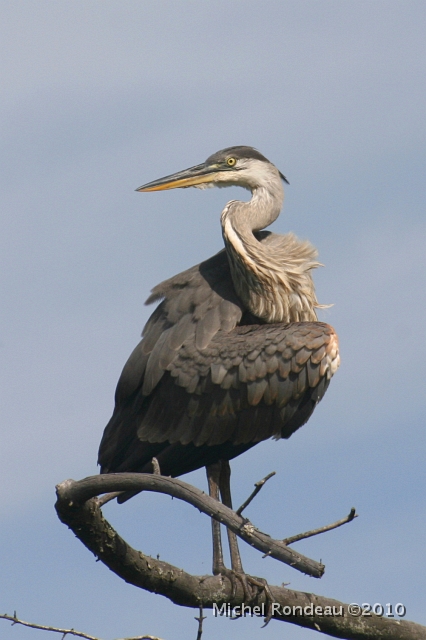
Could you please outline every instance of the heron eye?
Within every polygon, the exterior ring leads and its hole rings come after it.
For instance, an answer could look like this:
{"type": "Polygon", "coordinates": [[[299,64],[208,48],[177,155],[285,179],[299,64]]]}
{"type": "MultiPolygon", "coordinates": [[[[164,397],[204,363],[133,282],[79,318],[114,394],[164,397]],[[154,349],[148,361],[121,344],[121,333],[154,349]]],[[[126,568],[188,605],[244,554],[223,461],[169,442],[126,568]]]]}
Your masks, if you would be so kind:
{"type": "Polygon", "coordinates": [[[236,162],[236,159],[233,157],[229,157],[226,162],[228,166],[232,167],[235,166],[236,162]]]}

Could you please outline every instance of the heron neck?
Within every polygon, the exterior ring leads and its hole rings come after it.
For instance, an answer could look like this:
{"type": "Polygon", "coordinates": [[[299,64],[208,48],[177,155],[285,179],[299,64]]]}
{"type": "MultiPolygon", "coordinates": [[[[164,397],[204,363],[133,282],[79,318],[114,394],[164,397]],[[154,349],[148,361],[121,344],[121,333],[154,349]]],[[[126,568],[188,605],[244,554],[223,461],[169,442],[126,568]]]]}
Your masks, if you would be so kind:
{"type": "Polygon", "coordinates": [[[306,262],[306,266],[292,264],[292,257],[273,250],[257,239],[255,233],[270,225],[279,215],[283,200],[283,191],[279,194],[263,189],[253,190],[253,197],[248,203],[232,201],[227,204],[221,216],[222,231],[234,286],[239,297],[246,308],[254,315],[267,323],[303,321],[316,319],[314,308],[316,300],[309,271],[313,264],[306,262]],[[306,296],[307,288],[312,290],[312,301],[308,301],[306,296]]]}

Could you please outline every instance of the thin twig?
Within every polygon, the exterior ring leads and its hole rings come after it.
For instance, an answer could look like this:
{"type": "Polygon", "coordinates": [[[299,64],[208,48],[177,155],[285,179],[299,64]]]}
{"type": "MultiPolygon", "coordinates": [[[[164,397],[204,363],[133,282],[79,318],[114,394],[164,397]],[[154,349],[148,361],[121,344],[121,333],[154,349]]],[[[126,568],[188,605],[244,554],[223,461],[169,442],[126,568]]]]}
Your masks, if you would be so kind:
{"type": "Polygon", "coordinates": [[[352,508],[349,514],[345,517],[339,520],[332,524],[322,527],[303,533],[284,539],[283,542],[287,546],[301,540],[332,530],[354,520],[358,515],[355,508],[352,508]]]}
{"type": "MultiPolygon", "coordinates": [[[[8,620],[12,622],[12,626],[16,624],[36,629],[59,633],[62,633],[63,638],[67,635],[71,635],[82,638],[86,640],[100,640],[99,638],[73,629],[66,629],[32,623],[24,621],[18,618],[15,610],[13,617],[7,614],[0,614],[0,619],[8,620]]],[[[156,636],[148,635],[120,639],[123,640],[162,640],[156,636]]]]}
{"type": "Polygon", "coordinates": [[[206,620],[206,616],[203,616],[203,606],[202,603],[199,607],[199,617],[195,617],[195,620],[198,621],[198,629],[197,636],[196,640],[201,640],[203,629],[203,622],[205,618],[206,620]]]}
{"type": "Polygon", "coordinates": [[[161,471],[159,462],[157,458],[155,457],[153,457],[151,463],[152,461],[153,470],[153,474],[156,475],[161,475],[161,471]]]}
{"type": "Polygon", "coordinates": [[[124,492],[120,491],[118,491],[109,493],[97,498],[98,500],[99,507],[101,507],[113,500],[124,492]]]}
{"type": "MultiPolygon", "coordinates": [[[[114,492],[108,493],[101,497],[97,497],[99,506],[99,508],[126,492],[118,491],[114,492]]],[[[157,458],[153,457],[151,461],[153,468],[153,475],[161,475],[161,471],[159,463],[157,458]]]]}
{"type": "Polygon", "coordinates": [[[247,499],[237,510],[235,514],[240,515],[243,511],[252,501],[260,491],[266,482],[277,473],[274,470],[261,480],[255,483],[255,488],[251,495],[247,499]]]}

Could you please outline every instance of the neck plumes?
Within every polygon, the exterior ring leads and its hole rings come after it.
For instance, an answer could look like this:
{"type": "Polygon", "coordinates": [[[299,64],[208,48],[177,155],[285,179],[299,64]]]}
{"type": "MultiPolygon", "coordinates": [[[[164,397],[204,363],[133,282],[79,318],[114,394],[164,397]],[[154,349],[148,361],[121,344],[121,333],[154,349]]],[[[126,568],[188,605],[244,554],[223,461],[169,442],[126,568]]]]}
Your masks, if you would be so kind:
{"type": "Polygon", "coordinates": [[[252,188],[252,198],[248,203],[232,201],[227,204],[221,216],[222,231],[234,286],[241,301],[252,314],[267,323],[307,321],[313,321],[317,319],[315,308],[319,307],[310,270],[320,265],[316,260],[317,252],[310,243],[301,241],[291,234],[280,236],[260,231],[271,224],[279,216],[284,196],[281,180],[277,180],[271,181],[266,185],[252,188]]]}

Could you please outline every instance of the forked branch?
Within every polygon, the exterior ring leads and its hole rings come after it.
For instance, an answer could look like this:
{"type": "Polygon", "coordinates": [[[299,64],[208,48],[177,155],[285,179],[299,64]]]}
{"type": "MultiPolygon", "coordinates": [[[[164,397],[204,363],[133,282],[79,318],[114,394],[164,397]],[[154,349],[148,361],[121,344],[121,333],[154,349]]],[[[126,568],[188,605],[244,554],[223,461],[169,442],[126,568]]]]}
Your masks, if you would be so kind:
{"type": "MultiPolygon", "coordinates": [[[[104,493],[140,490],[164,493],[187,502],[206,514],[224,524],[244,541],[265,554],[274,558],[308,575],[319,578],[323,575],[324,565],[308,558],[290,548],[280,540],[275,540],[255,527],[246,519],[194,486],[177,479],[154,474],[126,473],[91,476],[79,481],[67,480],[58,486],[58,495],[63,497],[70,496],[70,501],[74,504],[81,504],[91,498],[104,493]]],[[[99,499],[100,504],[104,503],[103,498],[99,499]]]]}

